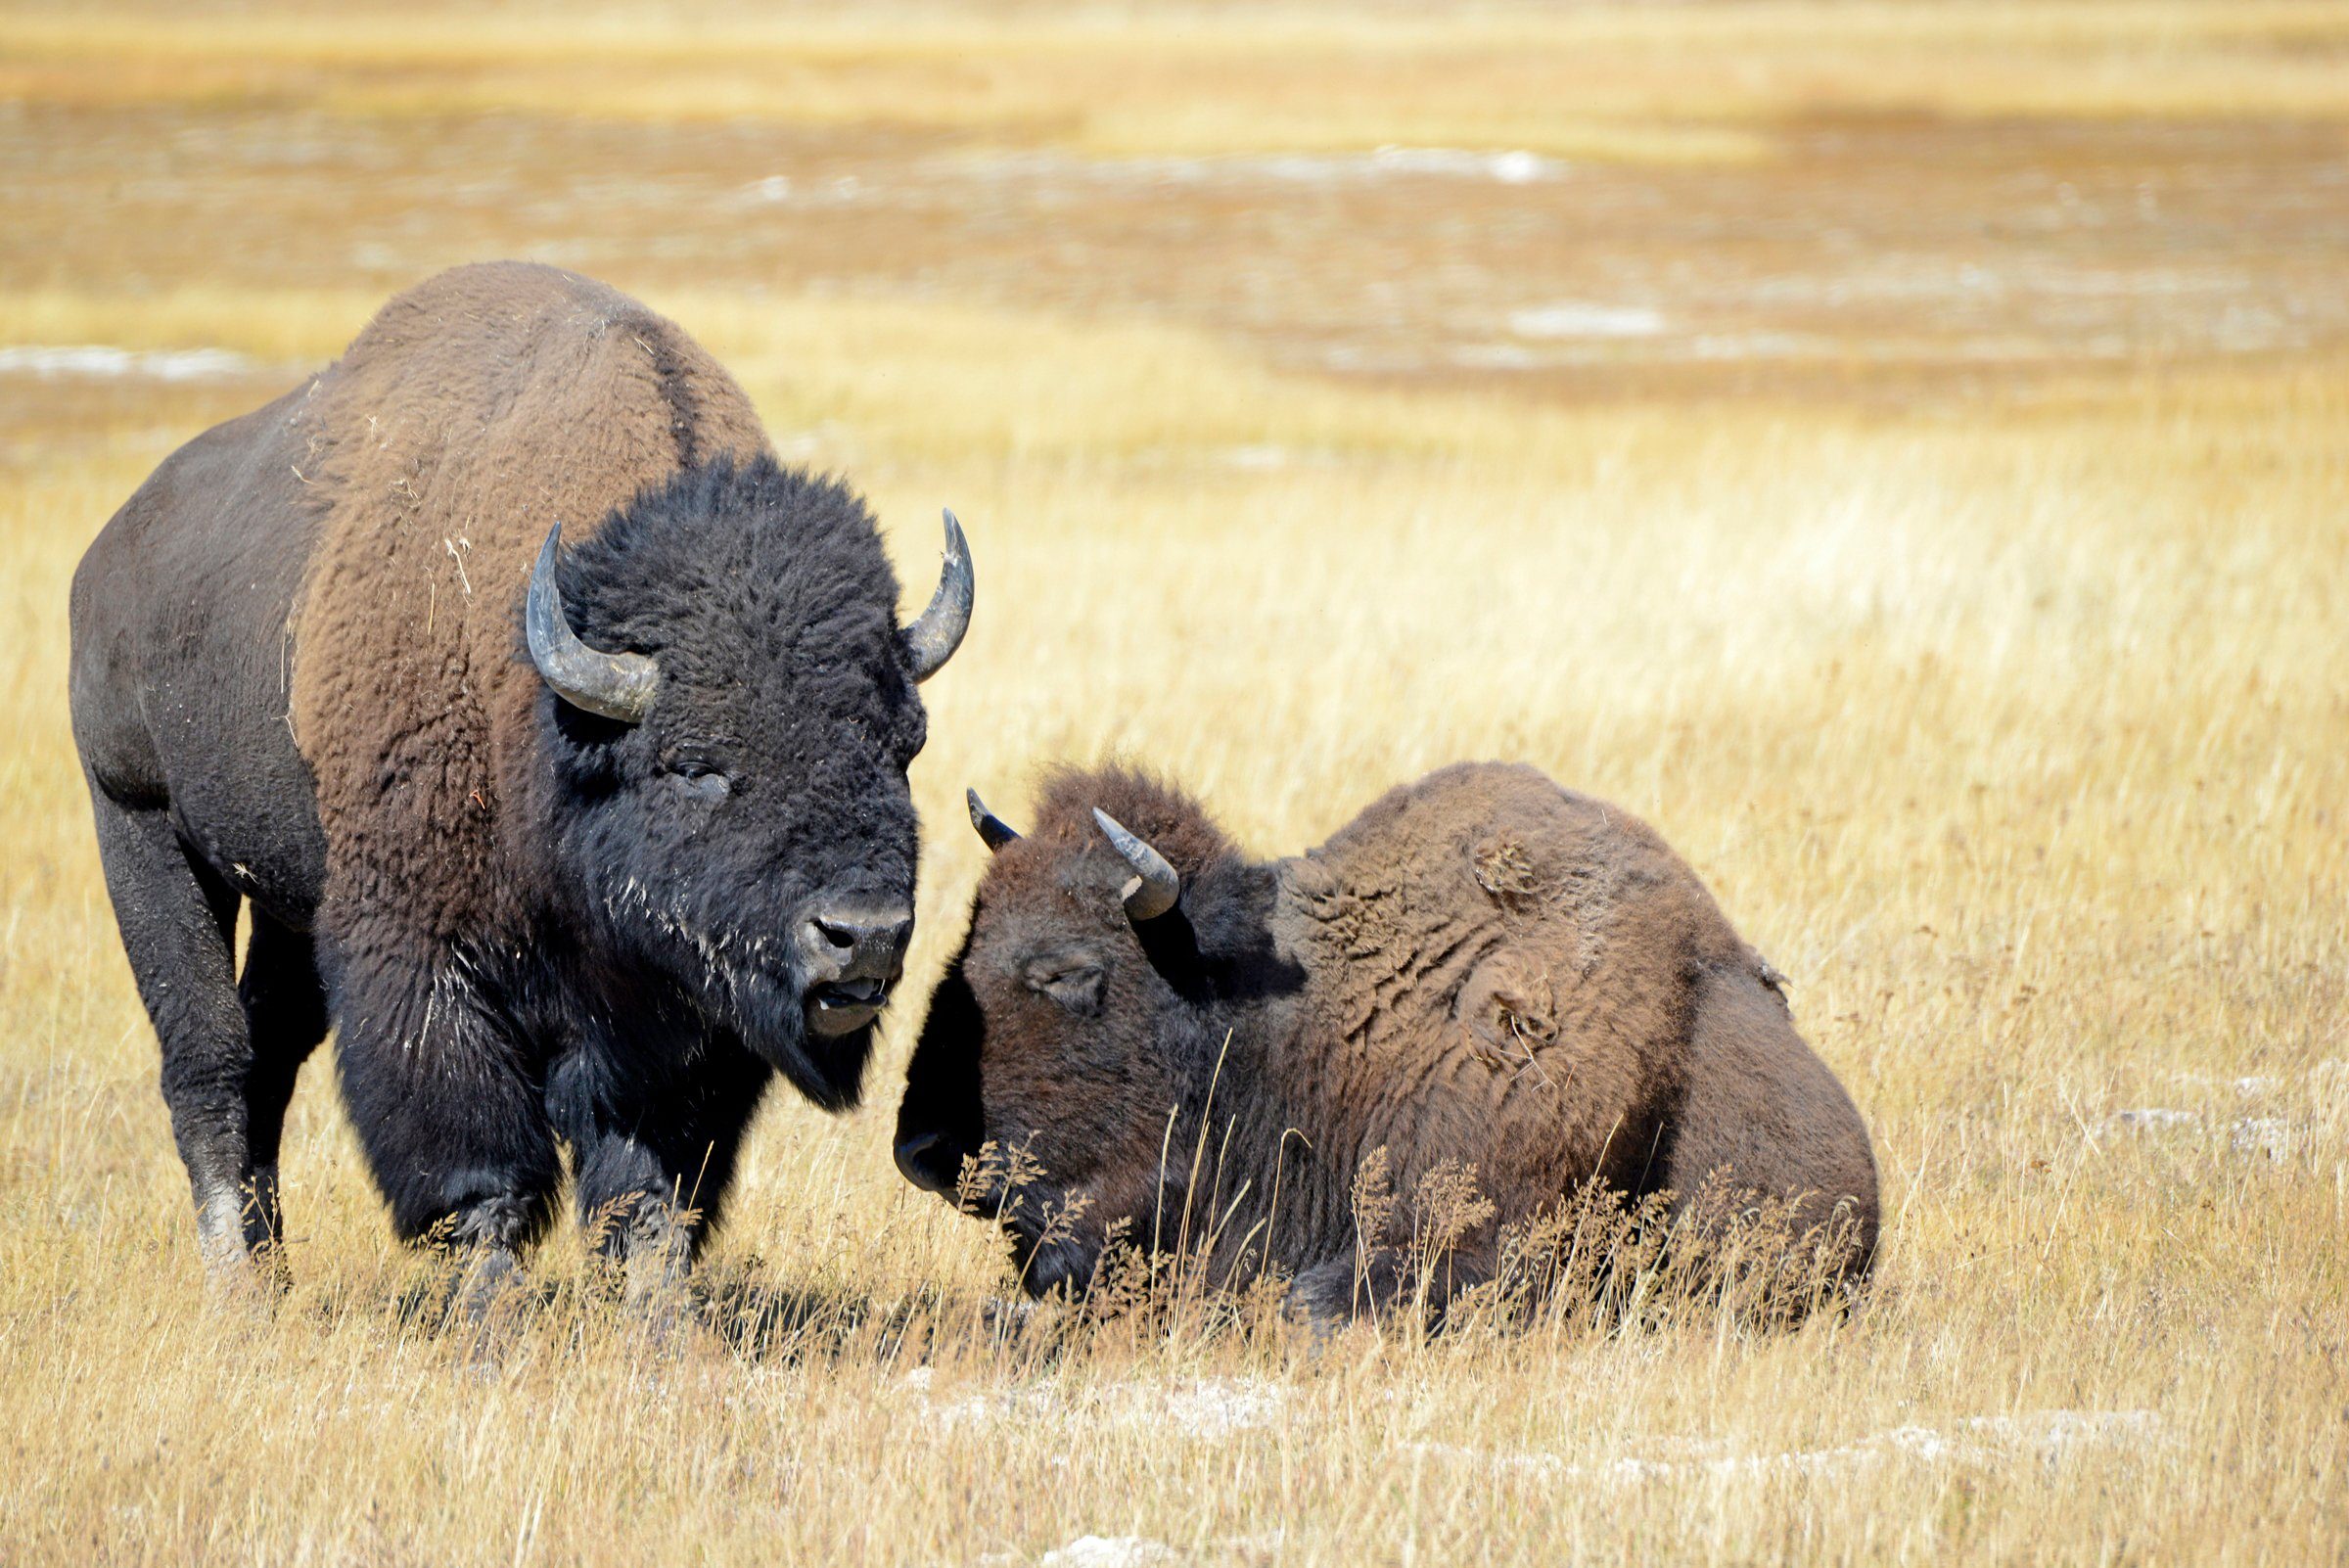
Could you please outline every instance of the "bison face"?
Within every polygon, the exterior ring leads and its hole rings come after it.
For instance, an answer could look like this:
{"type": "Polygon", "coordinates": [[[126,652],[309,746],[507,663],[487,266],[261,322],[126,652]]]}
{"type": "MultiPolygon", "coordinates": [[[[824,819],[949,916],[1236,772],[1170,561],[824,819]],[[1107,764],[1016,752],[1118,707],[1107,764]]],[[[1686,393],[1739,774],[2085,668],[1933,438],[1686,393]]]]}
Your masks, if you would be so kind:
{"type": "Polygon", "coordinates": [[[1267,991],[1261,923],[1247,916],[1249,885],[1265,878],[1241,865],[1193,806],[1132,775],[1116,774],[1105,793],[1081,776],[1062,779],[1048,794],[1033,837],[1013,835],[973,800],[974,822],[996,853],[976,896],[969,933],[933,1000],[911,1064],[898,1128],[897,1163],[909,1180],[1001,1222],[1018,1244],[1024,1286],[1037,1295],[1065,1281],[1082,1287],[1111,1239],[1172,1247],[1181,1226],[1193,1137],[1226,1034],[1267,991]],[[1103,793],[1184,863],[1182,872],[1114,820],[1097,818],[1090,800],[1103,793]]]}
{"type": "MultiPolygon", "coordinates": [[[[957,624],[941,652],[933,614],[900,632],[896,623],[897,585],[864,507],[843,487],[763,462],[692,471],[614,519],[558,570],[553,538],[532,586],[531,654],[549,687],[540,704],[541,830],[556,862],[553,884],[609,951],[668,978],[716,1027],[736,1034],[820,1105],[837,1109],[855,1102],[874,1022],[899,974],[912,924],[917,826],[904,772],[925,740],[925,713],[914,686],[951,652],[957,624]]],[[[968,616],[968,569],[950,517],[947,614],[968,616]]]]}

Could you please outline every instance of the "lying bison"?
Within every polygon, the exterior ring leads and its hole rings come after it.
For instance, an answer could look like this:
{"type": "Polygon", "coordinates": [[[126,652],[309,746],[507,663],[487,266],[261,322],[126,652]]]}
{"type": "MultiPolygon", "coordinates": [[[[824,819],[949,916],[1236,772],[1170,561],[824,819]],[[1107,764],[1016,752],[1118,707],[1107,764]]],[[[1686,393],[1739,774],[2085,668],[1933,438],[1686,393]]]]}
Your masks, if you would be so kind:
{"type": "Polygon", "coordinates": [[[741,389],[676,326],[603,285],[541,265],[493,264],[455,269],[392,300],[337,362],[280,400],[201,436],[163,462],[90,545],[72,587],[71,713],[119,934],[162,1047],[162,1084],[212,1269],[237,1274],[281,1232],[276,1168],[282,1121],[299,1064],[334,1022],[345,1098],[398,1232],[476,1248],[477,1279],[496,1279],[547,1221],[569,1144],[579,1205],[636,1279],[674,1277],[725,1195],[743,1128],[775,1072],[828,1109],[851,1105],[912,923],[917,828],[904,773],[926,734],[917,685],[944,665],[968,625],[973,577],[950,514],[944,576],[927,613],[900,631],[896,581],[865,505],[842,485],[779,466],[741,389]],[[241,975],[232,948],[240,904],[252,920],[241,975]]]}
{"type": "MultiPolygon", "coordinates": [[[[971,799],[974,824],[995,854],[978,892],[969,936],[937,993],[912,1062],[898,1130],[897,1163],[915,1184],[951,1196],[984,1142],[1024,1151],[1043,1173],[1015,1205],[982,1192],[1008,1213],[1033,1292],[1090,1279],[1111,1229],[1164,1246],[1182,1216],[1285,1267],[1299,1307],[1327,1317],[1379,1298],[1380,1279],[1360,1279],[1351,1186],[1365,1158],[1384,1148],[1405,1190],[1444,1161],[1470,1162],[1501,1223],[1533,1215],[1597,1177],[1626,1194],[1691,1193],[1708,1177],[1790,1202],[1797,1233],[1849,1249],[1836,1263],[1862,1269],[1876,1238],[1877,1177],[1867,1135],[1848,1096],[1793,1028],[1773,972],[1737,936],[1696,878],[1651,829],[1523,765],[1455,765],[1389,793],[1320,849],[1271,864],[1248,861],[1188,797],[1123,769],[1059,775],[1047,789],[1034,833],[1022,838],[971,799]],[[1191,1192],[1212,1168],[1218,1192],[1191,1192]]],[[[1496,1258],[1490,1223],[1451,1263],[1454,1287],[1490,1273],[1496,1258]]]]}

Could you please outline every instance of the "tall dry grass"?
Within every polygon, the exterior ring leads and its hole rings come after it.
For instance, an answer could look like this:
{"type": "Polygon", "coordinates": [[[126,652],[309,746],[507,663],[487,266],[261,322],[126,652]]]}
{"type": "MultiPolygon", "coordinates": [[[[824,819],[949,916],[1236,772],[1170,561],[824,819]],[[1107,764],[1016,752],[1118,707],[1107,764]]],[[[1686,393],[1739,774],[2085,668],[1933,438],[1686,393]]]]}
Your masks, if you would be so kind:
{"type": "MultiPolygon", "coordinates": [[[[89,534],[169,447],[346,341],[374,298],[253,290],[192,248],[185,278],[57,278],[0,295],[0,342],[236,348],[264,366],[244,379],[173,385],[0,376],[0,1562],[1279,1561],[2339,1562],[2349,1550],[2349,952],[2343,803],[2349,799],[2349,365],[2317,354],[2192,371],[2153,366],[1898,414],[1736,399],[1585,405],[1280,376],[1238,346],[1164,326],[935,299],[764,298],[688,285],[651,294],[743,376],[786,452],[848,472],[875,500],[907,581],[928,581],[939,504],[969,523],[982,585],[971,641],[926,695],[934,739],[912,773],[926,828],[920,943],[862,1112],[837,1121],[779,1098],[762,1116],[709,1276],[729,1327],[656,1348],[599,1299],[569,1230],[539,1260],[553,1297],[491,1366],[400,1309],[420,1273],[393,1246],[319,1056],[303,1077],[287,1141],[293,1294],[267,1316],[207,1308],[155,1064],[100,885],[64,712],[65,584],[89,534]],[[905,1051],[983,858],[959,807],[969,784],[1016,822],[1039,763],[1118,753],[1166,768],[1267,853],[1313,844],[1390,783],[1458,757],[1519,757],[1656,822],[1792,983],[1796,1017],[1868,1116],[1884,1169],[1886,1251],[1865,1309],[1770,1335],[1694,1309],[1611,1333],[1557,1316],[1529,1332],[1310,1337],[1202,1312],[1011,1334],[988,1306],[1009,1275],[986,1232],[897,1178],[886,1146],[905,1051]]],[[[2086,7],[1964,9],[1983,28],[2101,24],[2127,8],[2086,7]]],[[[135,51],[135,38],[56,31],[42,59],[135,51]]],[[[1641,11],[1607,24],[1670,30],[1692,22],[1641,11]]]]}

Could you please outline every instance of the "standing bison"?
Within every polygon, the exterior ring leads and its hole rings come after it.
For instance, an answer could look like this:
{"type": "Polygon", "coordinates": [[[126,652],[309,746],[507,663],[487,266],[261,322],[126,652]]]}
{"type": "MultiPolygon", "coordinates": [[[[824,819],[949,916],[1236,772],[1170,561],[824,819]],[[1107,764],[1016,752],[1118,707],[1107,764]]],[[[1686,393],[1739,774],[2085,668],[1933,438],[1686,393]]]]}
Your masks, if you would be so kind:
{"type": "MultiPolygon", "coordinates": [[[[1771,970],[1739,938],[1693,874],[1646,825],[1519,765],[1455,765],[1389,793],[1320,849],[1271,864],[1246,860],[1191,799],[1127,770],[1060,774],[1047,789],[1034,832],[1023,838],[972,801],[973,822],[995,854],[978,892],[969,936],[935,997],[912,1063],[898,1130],[897,1163],[912,1182],[950,1196],[982,1143],[1022,1150],[1043,1176],[1005,1210],[1033,1291],[1088,1280],[1115,1226],[1144,1244],[1207,1225],[1290,1271],[1296,1305],[1318,1316],[1341,1315],[1398,1282],[1359,1278],[1352,1181],[1372,1152],[1385,1148],[1404,1191],[1447,1160],[1471,1164],[1501,1223],[1526,1219],[1598,1177],[1625,1194],[1690,1193],[1725,1170],[1733,1191],[1789,1201],[1796,1234],[1850,1251],[1828,1262],[1863,1269],[1876,1240],[1877,1177],[1866,1130],[1839,1084],[1794,1030],[1771,970]]],[[[1453,1287],[1491,1275],[1497,1239],[1491,1222],[1465,1240],[1450,1275],[1453,1287]]]]}
{"type": "Polygon", "coordinates": [[[569,1144],[579,1205],[635,1281],[675,1278],[725,1194],[743,1129],[775,1072],[825,1108],[851,1106],[912,926],[917,829],[904,773],[926,735],[916,685],[944,665],[968,625],[973,576],[950,514],[944,579],[925,615],[899,630],[897,584],[866,507],[845,486],[778,466],[741,388],[676,326],[603,285],[542,265],[489,264],[447,272],[392,300],[337,362],[276,402],[203,435],[164,461],[91,544],[72,584],[71,710],[108,884],[132,971],[161,1042],[163,1089],[212,1271],[238,1275],[282,1233],[276,1171],[282,1122],[299,1064],[334,1022],[344,1095],[398,1232],[468,1248],[483,1289],[547,1222],[569,1144]],[[241,975],[233,965],[239,905],[252,922],[241,975]]]}

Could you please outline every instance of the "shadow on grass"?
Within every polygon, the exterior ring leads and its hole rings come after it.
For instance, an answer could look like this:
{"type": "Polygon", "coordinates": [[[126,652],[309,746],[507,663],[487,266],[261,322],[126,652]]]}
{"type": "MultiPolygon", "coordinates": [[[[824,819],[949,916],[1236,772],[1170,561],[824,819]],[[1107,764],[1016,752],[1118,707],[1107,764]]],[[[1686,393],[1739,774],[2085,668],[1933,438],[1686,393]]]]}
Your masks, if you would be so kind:
{"type": "Polygon", "coordinates": [[[1036,1366],[1057,1360],[1069,1347],[1071,1326],[1065,1315],[1041,1313],[1025,1303],[990,1297],[951,1296],[928,1287],[906,1298],[884,1302],[856,1292],[834,1288],[780,1288],[740,1275],[698,1282],[699,1320],[732,1352],[746,1360],[777,1364],[847,1359],[917,1365],[939,1357],[978,1354],[993,1358],[1008,1355],[1036,1366]]]}

